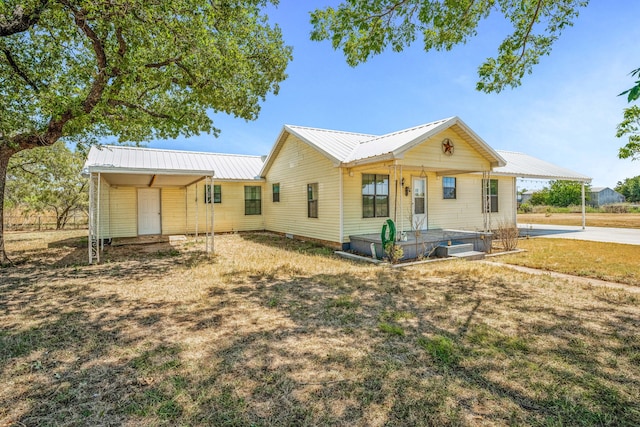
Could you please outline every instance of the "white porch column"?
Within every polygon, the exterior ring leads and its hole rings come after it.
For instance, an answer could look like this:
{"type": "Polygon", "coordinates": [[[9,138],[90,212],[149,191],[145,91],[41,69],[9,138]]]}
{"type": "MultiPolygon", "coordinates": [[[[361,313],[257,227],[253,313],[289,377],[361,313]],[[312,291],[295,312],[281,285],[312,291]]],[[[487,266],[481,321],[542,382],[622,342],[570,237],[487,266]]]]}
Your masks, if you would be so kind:
{"type": "Polygon", "coordinates": [[[582,229],[584,230],[586,227],[586,218],[585,197],[585,184],[583,180],[581,187],[581,191],[582,209],[582,229]]]}

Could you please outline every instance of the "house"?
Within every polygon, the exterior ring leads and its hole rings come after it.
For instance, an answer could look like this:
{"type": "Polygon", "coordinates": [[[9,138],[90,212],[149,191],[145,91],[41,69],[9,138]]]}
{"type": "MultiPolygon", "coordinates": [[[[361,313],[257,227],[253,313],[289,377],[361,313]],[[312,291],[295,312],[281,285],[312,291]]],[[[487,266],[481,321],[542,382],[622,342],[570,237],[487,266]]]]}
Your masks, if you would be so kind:
{"type": "MultiPolygon", "coordinates": [[[[500,152],[493,149],[458,117],[452,117],[381,136],[288,125],[284,126],[268,156],[262,157],[122,147],[92,147],[84,169],[91,178],[90,217],[90,258],[99,256],[98,243],[105,239],[153,234],[174,234],[266,230],[317,241],[339,248],[348,248],[351,235],[379,233],[382,223],[392,218],[400,231],[442,229],[478,231],[491,229],[491,221],[516,222],[516,176],[543,176],[552,179],[565,175],[566,170],[547,164],[547,169],[541,169],[538,160],[520,153],[500,152]],[[527,169],[532,163],[538,169],[527,169]]],[[[590,178],[568,171],[571,178],[586,181],[590,178]]]]}
{"type": "Polygon", "coordinates": [[[590,194],[591,195],[589,203],[592,207],[597,207],[609,204],[621,203],[625,202],[625,197],[621,194],[614,190],[608,187],[592,187],[590,194]]]}

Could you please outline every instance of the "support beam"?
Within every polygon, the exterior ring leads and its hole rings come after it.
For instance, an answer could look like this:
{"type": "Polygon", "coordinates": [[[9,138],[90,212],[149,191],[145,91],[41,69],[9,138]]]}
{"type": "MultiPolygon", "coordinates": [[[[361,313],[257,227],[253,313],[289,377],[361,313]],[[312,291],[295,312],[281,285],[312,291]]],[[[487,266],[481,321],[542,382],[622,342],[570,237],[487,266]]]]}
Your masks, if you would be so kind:
{"type": "Polygon", "coordinates": [[[582,211],[582,229],[585,230],[586,226],[586,215],[585,200],[586,202],[585,193],[585,184],[586,183],[582,182],[581,187],[581,191],[582,211]]]}
{"type": "Polygon", "coordinates": [[[155,174],[154,174],[151,179],[148,185],[148,187],[152,187],[156,179],[157,175],[155,174]]]}

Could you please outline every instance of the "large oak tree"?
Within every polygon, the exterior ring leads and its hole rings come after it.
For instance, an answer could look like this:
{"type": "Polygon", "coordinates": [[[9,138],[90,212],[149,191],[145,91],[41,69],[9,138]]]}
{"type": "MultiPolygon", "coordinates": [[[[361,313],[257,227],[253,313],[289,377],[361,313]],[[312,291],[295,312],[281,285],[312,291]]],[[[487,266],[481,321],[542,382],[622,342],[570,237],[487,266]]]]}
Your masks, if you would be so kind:
{"type": "MultiPolygon", "coordinates": [[[[0,5],[0,201],[4,200],[6,173],[9,159],[20,151],[53,144],[60,140],[88,145],[105,136],[115,136],[121,141],[140,141],[210,132],[217,134],[210,112],[222,112],[250,120],[256,118],[260,108],[259,104],[270,93],[277,93],[291,55],[291,49],[284,44],[279,28],[269,23],[263,11],[269,0],[4,0],[0,5]]],[[[0,264],[7,264],[3,235],[3,208],[0,203],[0,264]]]]}

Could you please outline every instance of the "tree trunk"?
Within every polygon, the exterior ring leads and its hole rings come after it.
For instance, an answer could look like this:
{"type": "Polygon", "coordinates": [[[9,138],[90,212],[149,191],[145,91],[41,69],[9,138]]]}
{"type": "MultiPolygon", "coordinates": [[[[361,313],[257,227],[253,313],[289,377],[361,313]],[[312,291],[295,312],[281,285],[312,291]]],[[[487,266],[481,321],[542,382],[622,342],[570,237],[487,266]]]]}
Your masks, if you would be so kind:
{"type": "Polygon", "coordinates": [[[14,151],[5,146],[0,145],[0,267],[4,267],[12,264],[5,251],[4,228],[4,202],[5,188],[8,166],[9,160],[14,153],[14,151]]]}

